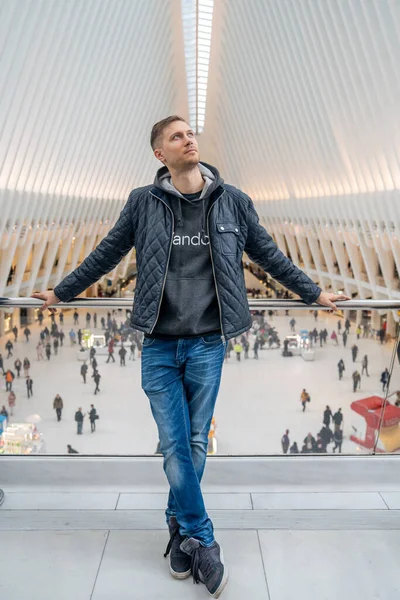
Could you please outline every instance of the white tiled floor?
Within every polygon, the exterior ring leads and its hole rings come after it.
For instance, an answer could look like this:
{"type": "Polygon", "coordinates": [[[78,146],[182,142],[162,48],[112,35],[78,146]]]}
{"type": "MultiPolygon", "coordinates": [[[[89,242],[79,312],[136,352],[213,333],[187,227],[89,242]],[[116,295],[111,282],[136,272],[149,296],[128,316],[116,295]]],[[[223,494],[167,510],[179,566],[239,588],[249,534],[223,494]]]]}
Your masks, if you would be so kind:
{"type": "Polygon", "coordinates": [[[290,510],[309,509],[337,510],[354,509],[359,510],[376,509],[387,509],[386,505],[379,493],[350,493],[352,492],[340,493],[333,492],[329,493],[252,493],[253,506],[255,510],[263,509],[276,510],[282,510],[286,509],[290,510]]]}
{"type": "MultiPolygon", "coordinates": [[[[350,404],[353,400],[380,393],[379,375],[385,366],[389,366],[393,344],[381,345],[374,340],[356,339],[353,326],[346,348],[334,346],[329,340],[327,346],[316,348],[316,361],[307,363],[301,357],[283,358],[278,350],[262,350],[258,361],[252,359],[238,363],[233,354],[224,367],[221,387],[215,413],[217,424],[218,452],[224,454],[272,454],[281,452],[280,439],[285,429],[289,427],[291,441],[297,440],[300,447],[305,436],[310,430],[315,436],[321,427],[322,413],[327,403],[335,411],[340,405],[343,409],[345,439],[342,452],[364,452],[347,438],[355,429],[360,429],[364,420],[351,410],[350,404]],[[351,376],[354,367],[360,368],[360,361],[365,352],[370,358],[370,378],[362,377],[361,392],[352,393],[351,376]],[[312,399],[304,414],[298,399],[303,386],[308,389],[312,399]],[[347,367],[343,381],[338,381],[336,364],[342,356],[347,367]],[[351,346],[355,341],[359,347],[359,357],[355,365],[351,360],[351,346]]],[[[79,373],[80,368],[75,347],[70,347],[68,336],[64,347],[49,361],[37,362],[35,348],[38,337],[38,325],[31,325],[33,335],[28,345],[20,334],[12,360],[5,360],[5,365],[13,367],[14,358],[28,356],[32,363],[31,374],[34,381],[34,397],[27,400],[24,377],[14,382],[17,399],[14,421],[23,420],[30,414],[39,413],[42,419],[40,426],[47,444],[47,453],[65,453],[67,443],[85,454],[153,454],[157,443],[157,433],[147,399],[140,385],[140,360],[126,361],[127,367],[120,367],[118,362],[106,364],[105,357],[99,357],[99,369],[102,376],[99,395],[94,396],[93,380],[88,376],[88,383],[84,385],[79,373]],[[77,437],[74,415],[79,405],[87,410],[93,401],[100,415],[95,435],[90,433],[87,420],[84,426],[84,435],[77,437]],[[64,401],[63,417],[61,423],[56,422],[53,400],[56,393],[60,393],[64,401]]],[[[327,327],[329,333],[337,327],[337,317],[321,312],[317,323],[308,311],[292,311],[300,328],[327,327]]],[[[289,317],[281,315],[271,321],[283,337],[290,332],[289,317]]],[[[400,389],[400,370],[396,359],[391,389],[400,389]]],[[[67,312],[63,331],[68,334],[72,322],[71,312],[67,312]]],[[[8,402],[3,381],[0,392],[0,406],[8,402]]],[[[0,346],[3,356],[6,337],[0,338],[0,346]]],[[[81,327],[86,310],[81,309],[81,327]]]]}
{"type": "MultiPolygon", "coordinates": [[[[159,509],[164,510],[167,504],[168,494],[143,494],[139,493],[131,494],[122,493],[119,498],[117,509],[159,509]]],[[[204,493],[203,495],[207,508],[212,510],[225,509],[231,509],[243,510],[252,508],[251,495],[244,493],[221,494],[217,493],[204,493]]]]}
{"type": "Polygon", "coordinates": [[[398,531],[260,531],[259,534],[271,600],[287,600],[293,598],[300,600],[315,598],[326,600],[336,600],[340,598],[347,600],[397,600],[400,594],[400,584],[398,576],[398,558],[400,550],[400,536],[398,531]]]}

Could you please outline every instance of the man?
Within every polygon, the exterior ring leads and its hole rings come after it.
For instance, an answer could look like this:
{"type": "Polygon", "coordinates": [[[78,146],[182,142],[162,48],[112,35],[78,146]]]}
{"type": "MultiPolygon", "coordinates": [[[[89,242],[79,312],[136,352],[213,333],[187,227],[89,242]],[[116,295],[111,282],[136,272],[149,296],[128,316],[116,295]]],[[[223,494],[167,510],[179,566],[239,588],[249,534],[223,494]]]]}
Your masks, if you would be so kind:
{"type": "Polygon", "coordinates": [[[6,384],[6,391],[12,391],[12,385],[15,378],[14,374],[9,368],[6,372],[5,376],[6,384]]]}
{"type": "Polygon", "coordinates": [[[122,343],[122,345],[119,351],[120,361],[120,366],[126,366],[125,360],[126,354],[127,352],[125,348],[122,343]]]}
{"type": "Polygon", "coordinates": [[[362,371],[361,375],[365,374],[364,373],[365,370],[367,377],[369,377],[368,368],[368,355],[364,355],[362,362],[362,371]]]}
{"type": "Polygon", "coordinates": [[[90,410],[88,413],[91,426],[91,433],[95,432],[96,428],[95,421],[97,420],[98,416],[97,417],[97,412],[93,404],[91,404],[90,409],[90,410]]]}
{"type": "Polygon", "coordinates": [[[82,411],[82,408],[81,407],[76,411],[75,416],[75,420],[77,424],[77,433],[78,435],[82,434],[82,430],[83,426],[84,415],[82,411]]]}
{"type": "Polygon", "coordinates": [[[94,381],[96,385],[94,393],[94,395],[97,395],[97,392],[101,392],[100,391],[99,385],[101,377],[100,373],[96,370],[95,369],[92,375],[92,378],[94,378],[94,381]]]}
{"type": "Polygon", "coordinates": [[[63,401],[59,394],[57,394],[53,402],[53,409],[55,409],[56,410],[57,420],[59,422],[61,421],[63,405],[63,401]]]}
{"type": "Polygon", "coordinates": [[[358,346],[355,344],[354,343],[351,349],[353,362],[355,362],[357,358],[358,352],[358,346]]]}
{"type": "Polygon", "coordinates": [[[5,347],[8,353],[6,358],[8,359],[9,358],[13,356],[12,349],[13,349],[13,345],[11,341],[12,340],[8,340],[6,344],[5,343],[5,347]]]}
{"type": "Polygon", "coordinates": [[[84,383],[86,384],[86,377],[88,369],[88,366],[85,361],[81,366],[80,371],[81,375],[82,375],[84,383]]]}
{"type": "Polygon", "coordinates": [[[342,380],[344,369],[345,371],[345,367],[343,359],[340,359],[337,366],[338,366],[339,378],[339,380],[342,380]]]}
{"type": "Polygon", "coordinates": [[[115,267],[135,245],[138,269],[131,326],[145,333],[142,357],[142,386],[149,399],[160,437],[160,448],[164,458],[164,469],[171,488],[166,513],[171,538],[165,556],[170,553],[170,573],[179,580],[192,575],[196,583],[203,582],[213,597],[219,597],[227,582],[228,577],[219,546],[214,537],[212,523],[205,509],[201,485],[207,454],[208,434],[219,388],[227,340],[240,335],[251,327],[252,321],[248,306],[242,266],[243,253],[309,304],[317,302],[333,311],[337,308],[334,302],[348,297],[324,292],[280,251],[272,238],[261,225],[251,199],[238,189],[224,183],[215,167],[200,162],[197,140],[192,129],[181,117],[172,116],[154,125],[151,134],[151,145],[155,156],[164,166],[158,171],[154,184],[133,190],[116,224],[95,250],[53,290],[32,295],[45,301],[42,310],[61,301],[69,301],[115,267]]]}
{"type": "Polygon", "coordinates": [[[335,431],[341,429],[341,426],[343,419],[342,409],[340,407],[337,412],[333,415],[333,422],[335,426],[335,431]]]}
{"type": "Polygon", "coordinates": [[[329,427],[331,418],[333,418],[333,415],[329,405],[326,405],[326,408],[323,414],[323,424],[328,427],[329,427]]]}
{"type": "Polygon", "coordinates": [[[290,444],[289,434],[289,430],[286,430],[284,435],[283,435],[281,440],[282,450],[284,454],[287,454],[290,444]]]}
{"type": "Polygon", "coordinates": [[[382,383],[382,392],[384,392],[386,388],[388,388],[389,381],[390,379],[390,375],[387,367],[381,374],[380,382],[382,383]]]}
{"type": "Polygon", "coordinates": [[[28,375],[26,378],[26,382],[27,392],[28,398],[33,395],[33,391],[32,386],[33,386],[33,382],[32,378],[28,375]]]}

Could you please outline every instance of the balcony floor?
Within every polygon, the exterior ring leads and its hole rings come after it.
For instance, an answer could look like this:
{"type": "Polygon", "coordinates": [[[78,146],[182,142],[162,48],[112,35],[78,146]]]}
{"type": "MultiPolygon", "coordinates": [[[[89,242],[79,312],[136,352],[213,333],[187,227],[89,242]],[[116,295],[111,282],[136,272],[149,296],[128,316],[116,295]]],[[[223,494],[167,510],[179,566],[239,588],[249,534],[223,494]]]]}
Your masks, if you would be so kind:
{"type": "MultiPolygon", "coordinates": [[[[214,523],[216,538],[222,547],[230,575],[228,586],[222,596],[226,600],[241,600],[246,597],[256,600],[307,600],[311,598],[364,600],[368,599],[397,600],[400,593],[397,566],[400,549],[400,484],[396,488],[395,477],[378,492],[373,469],[382,463],[351,463],[344,457],[332,463],[316,463],[312,471],[319,475],[324,464],[325,470],[342,465],[341,470],[366,465],[372,474],[371,486],[349,478],[348,485],[338,482],[339,475],[331,474],[333,486],[340,491],[330,491],[326,481],[321,483],[320,492],[306,482],[302,491],[264,491],[258,486],[243,485],[215,488],[213,470],[220,468],[218,461],[213,464],[204,496],[208,511],[214,523]]],[[[170,576],[167,561],[163,556],[168,540],[163,511],[167,492],[158,485],[132,493],[132,487],[117,489],[113,483],[102,490],[80,482],[77,475],[75,488],[59,483],[29,488],[29,481],[22,485],[20,475],[24,462],[5,463],[6,498],[0,512],[3,576],[0,583],[1,597],[18,600],[26,595],[27,590],[40,590],[40,600],[132,600],[197,599],[209,597],[203,584],[193,585],[192,580],[176,581],[170,576]],[[14,469],[15,481],[10,480],[8,465],[14,469]]],[[[296,461],[300,484],[303,468],[309,468],[312,462],[296,461]]],[[[290,459],[277,464],[280,473],[295,463],[290,459]]],[[[275,487],[272,463],[267,463],[272,482],[275,487]]],[[[397,468],[397,462],[387,463],[385,468],[397,468]]],[[[243,466],[253,474],[253,467],[243,466]]],[[[284,484],[280,490],[291,489],[284,484]]]]}

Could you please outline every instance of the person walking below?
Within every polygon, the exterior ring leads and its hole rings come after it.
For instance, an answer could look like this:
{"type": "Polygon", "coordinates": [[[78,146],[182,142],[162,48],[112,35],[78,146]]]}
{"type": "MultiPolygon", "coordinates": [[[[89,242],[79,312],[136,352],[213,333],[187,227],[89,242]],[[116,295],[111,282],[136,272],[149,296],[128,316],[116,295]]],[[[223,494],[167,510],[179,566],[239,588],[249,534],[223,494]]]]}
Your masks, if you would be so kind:
{"type": "Polygon", "coordinates": [[[31,334],[31,332],[29,328],[27,327],[25,327],[24,332],[24,334],[26,338],[26,340],[27,344],[29,341],[29,337],[31,334]]]}
{"type": "Polygon", "coordinates": [[[236,354],[237,361],[240,362],[241,358],[241,353],[243,350],[242,345],[238,342],[234,344],[234,351],[236,354]]]}
{"type": "Polygon", "coordinates": [[[16,370],[17,374],[17,378],[20,378],[20,372],[22,367],[22,363],[20,359],[18,358],[17,358],[14,363],[14,366],[16,370]]]}
{"type": "Polygon", "coordinates": [[[65,336],[64,332],[61,329],[59,335],[60,342],[60,346],[63,347],[63,343],[65,336]]]}
{"type": "Polygon", "coordinates": [[[337,324],[338,333],[340,334],[341,333],[342,323],[340,319],[337,324]]]}
{"type": "Polygon", "coordinates": [[[88,412],[91,428],[91,433],[92,433],[96,430],[96,426],[95,424],[98,417],[96,409],[95,409],[93,404],[91,404],[90,409],[90,411],[88,412]]]}
{"type": "Polygon", "coordinates": [[[338,337],[335,331],[332,331],[332,333],[330,337],[330,339],[334,341],[336,344],[337,346],[339,342],[338,341],[338,337]]]}
{"type": "Polygon", "coordinates": [[[365,374],[364,373],[365,370],[367,377],[369,377],[368,368],[368,356],[366,355],[364,355],[362,362],[362,371],[361,375],[365,374]]]}
{"type": "Polygon", "coordinates": [[[18,334],[18,327],[16,326],[15,325],[12,329],[12,331],[14,335],[14,342],[17,342],[18,334]]]}
{"type": "Polygon", "coordinates": [[[96,385],[94,393],[96,396],[98,391],[99,393],[100,391],[99,385],[101,377],[100,373],[96,370],[92,375],[93,378],[96,385]]]}
{"type": "Polygon", "coordinates": [[[381,375],[380,381],[382,384],[382,392],[384,392],[388,387],[390,376],[388,369],[389,368],[385,368],[381,375]]]}
{"type": "Polygon", "coordinates": [[[350,330],[350,320],[347,318],[345,322],[345,330],[347,335],[349,334],[350,330]]]}
{"type": "Polygon", "coordinates": [[[12,349],[13,351],[13,345],[11,341],[9,339],[5,345],[5,347],[8,353],[6,358],[8,359],[9,358],[13,356],[12,349]]]}
{"type": "Polygon", "coordinates": [[[45,351],[48,362],[50,360],[51,352],[51,346],[49,342],[48,342],[45,347],[45,351]]]}
{"type": "Polygon", "coordinates": [[[356,333],[358,341],[360,338],[360,336],[362,332],[361,325],[359,324],[356,329],[356,333]]]}
{"type": "Polygon", "coordinates": [[[75,310],[73,314],[74,326],[78,325],[79,323],[79,313],[75,310]]]}
{"type": "Polygon", "coordinates": [[[64,323],[64,314],[62,310],[61,310],[59,314],[59,321],[61,327],[64,323]]]}
{"type": "Polygon", "coordinates": [[[343,373],[345,369],[345,365],[343,359],[340,359],[337,366],[338,367],[339,379],[340,380],[342,380],[343,376],[343,373]]]}
{"type": "Polygon", "coordinates": [[[28,377],[29,375],[30,365],[31,367],[29,359],[26,357],[25,357],[23,362],[24,374],[25,377],[28,377]]]}
{"type": "Polygon", "coordinates": [[[353,383],[353,392],[356,392],[358,387],[360,390],[361,384],[361,376],[357,369],[355,370],[352,375],[353,383]]]}
{"type": "Polygon", "coordinates": [[[303,389],[300,399],[303,407],[303,411],[301,412],[305,412],[306,408],[307,402],[310,402],[310,396],[306,390],[307,389],[303,389]]]}
{"type": "Polygon", "coordinates": [[[81,374],[83,379],[84,384],[86,384],[86,379],[88,368],[88,366],[85,361],[81,366],[80,371],[81,374]]]}
{"type": "Polygon", "coordinates": [[[126,366],[125,361],[126,354],[127,352],[124,346],[122,345],[119,351],[120,361],[120,366],[126,366]]]}
{"type": "Polygon", "coordinates": [[[114,338],[111,338],[108,344],[108,358],[106,362],[108,363],[110,361],[110,357],[114,363],[115,362],[114,353],[114,338]]]}
{"type": "Polygon", "coordinates": [[[282,252],[261,224],[252,200],[240,190],[225,183],[215,167],[201,162],[195,133],[181,117],[172,115],[153,125],[151,143],[154,155],[162,164],[153,184],[132,191],[119,219],[108,234],[72,273],[68,275],[51,291],[44,290],[33,296],[44,301],[42,309],[52,307],[60,301],[70,301],[109,272],[135,247],[138,269],[131,325],[144,332],[142,363],[142,387],[149,400],[152,414],[157,424],[164,469],[170,488],[165,515],[170,537],[165,557],[169,556],[171,574],[180,579],[193,575],[195,583],[203,583],[212,596],[219,597],[229,578],[221,556],[221,549],[214,536],[213,525],[205,507],[201,484],[207,458],[208,434],[219,389],[227,339],[236,338],[252,326],[243,274],[242,257],[244,253],[288,289],[298,294],[308,306],[314,302],[330,310],[337,310],[336,301],[350,299],[346,296],[324,292],[282,252]],[[182,414],[182,398],[187,409],[182,414]]]}
{"type": "Polygon", "coordinates": [[[281,440],[282,450],[284,454],[287,454],[290,444],[289,434],[289,430],[286,430],[281,440]]]}
{"type": "Polygon", "coordinates": [[[28,398],[33,395],[33,390],[32,385],[33,387],[33,382],[32,378],[28,375],[26,378],[26,380],[27,394],[28,398]]]}
{"type": "Polygon", "coordinates": [[[291,332],[295,333],[296,320],[293,318],[292,318],[289,323],[290,324],[291,332]]]}
{"type": "Polygon", "coordinates": [[[41,341],[39,341],[36,347],[37,355],[37,357],[38,361],[43,360],[43,345],[41,341]]]}
{"type": "Polygon", "coordinates": [[[342,451],[341,449],[342,447],[343,437],[343,433],[341,429],[335,429],[333,436],[334,445],[333,450],[334,454],[337,448],[339,453],[343,452],[342,451]]]}
{"type": "Polygon", "coordinates": [[[93,325],[96,330],[97,327],[97,315],[96,311],[93,315],[93,325]]]}
{"type": "Polygon", "coordinates": [[[134,355],[135,357],[135,352],[136,346],[133,340],[130,345],[130,351],[129,360],[135,360],[134,355]]]}
{"type": "Polygon", "coordinates": [[[254,359],[258,359],[259,358],[258,353],[259,347],[260,345],[258,337],[256,337],[253,348],[254,354],[254,359]]]}
{"type": "Polygon", "coordinates": [[[75,420],[77,424],[77,433],[78,435],[82,434],[83,424],[84,419],[84,415],[82,411],[82,408],[81,407],[76,411],[75,416],[75,420]]]}
{"type": "Polygon", "coordinates": [[[59,422],[61,421],[63,405],[63,401],[59,394],[57,394],[53,402],[53,409],[55,409],[56,410],[57,420],[59,422]]]}
{"type": "Polygon", "coordinates": [[[2,371],[3,375],[5,375],[4,364],[4,360],[2,356],[2,354],[0,354],[0,368],[2,371]]]}
{"type": "Polygon", "coordinates": [[[335,427],[335,431],[341,428],[341,425],[343,421],[343,416],[341,408],[339,408],[337,412],[333,415],[333,422],[335,427]]]}
{"type": "Polygon", "coordinates": [[[74,330],[72,328],[69,332],[70,344],[72,347],[75,343],[76,345],[76,334],[74,330]]]}
{"type": "Polygon", "coordinates": [[[58,355],[59,341],[56,337],[53,342],[53,347],[55,356],[56,355],[58,355]]]}
{"type": "Polygon", "coordinates": [[[346,347],[347,343],[348,336],[347,331],[346,329],[345,329],[342,335],[343,346],[346,347]]]}
{"type": "Polygon", "coordinates": [[[86,318],[86,328],[89,328],[90,326],[91,318],[91,314],[88,312],[87,311],[86,318]]]}
{"type": "Polygon", "coordinates": [[[8,398],[8,404],[10,411],[9,413],[11,417],[12,416],[14,415],[13,409],[14,410],[16,403],[16,396],[14,392],[15,391],[10,391],[8,398]]]}
{"type": "Polygon", "coordinates": [[[356,362],[356,360],[358,353],[358,346],[355,344],[354,344],[351,349],[353,362],[356,362]]]}
{"type": "Polygon", "coordinates": [[[9,368],[6,372],[5,376],[6,386],[6,391],[12,391],[12,385],[15,378],[14,374],[9,368]]]}
{"type": "Polygon", "coordinates": [[[328,404],[323,414],[323,424],[328,427],[330,426],[330,422],[333,417],[333,414],[328,404]]]}

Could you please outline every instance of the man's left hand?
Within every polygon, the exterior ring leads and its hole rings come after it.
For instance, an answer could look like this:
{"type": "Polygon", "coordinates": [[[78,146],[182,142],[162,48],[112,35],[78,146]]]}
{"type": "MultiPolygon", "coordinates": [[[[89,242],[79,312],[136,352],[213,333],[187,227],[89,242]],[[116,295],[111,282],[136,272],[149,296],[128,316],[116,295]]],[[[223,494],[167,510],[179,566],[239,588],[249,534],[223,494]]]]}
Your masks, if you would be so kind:
{"type": "Polygon", "coordinates": [[[339,295],[331,293],[325,292],[321,292],[320,296],[316,299],[317,304],[330,308],[332,310],[338,310],[334,302],[340,300],[346,301],[347,300],[351,300],[351,298],[347,296],[343,295],[339,295]]]}

